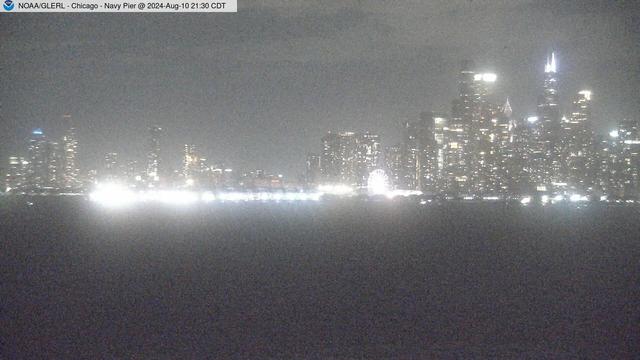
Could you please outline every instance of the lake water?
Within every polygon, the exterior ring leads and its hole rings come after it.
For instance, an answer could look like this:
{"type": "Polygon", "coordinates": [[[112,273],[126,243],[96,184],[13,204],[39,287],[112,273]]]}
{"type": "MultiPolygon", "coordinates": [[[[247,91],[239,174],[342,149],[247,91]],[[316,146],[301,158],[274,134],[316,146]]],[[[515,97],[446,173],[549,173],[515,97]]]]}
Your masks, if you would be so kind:
{"type": "Polygon", "coordinates": [[[2,236],[0,259],[3,298],[1,308],[3,358],[127,358],[146,359],[265,358],[628,358],[637,353],[640,330],[640,215],[639,207],[606,205],[534,207],[499,204],[447,204],[423,206],[411,203],[342,201],[289,204],[212,204],[178,208],[155,206],[115,210],[102,208],[80,198],[42,198],[31,200],[3,198],[0,208],[2,236]]]}

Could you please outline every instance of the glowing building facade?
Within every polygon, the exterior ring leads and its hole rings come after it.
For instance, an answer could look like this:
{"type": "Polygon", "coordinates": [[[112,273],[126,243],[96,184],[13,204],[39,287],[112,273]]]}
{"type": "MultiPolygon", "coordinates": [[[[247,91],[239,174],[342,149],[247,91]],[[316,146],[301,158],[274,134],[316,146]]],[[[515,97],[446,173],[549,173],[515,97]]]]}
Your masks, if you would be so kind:
{"type": "Polygon", "coordinates": [[[453,101],[451,117],[443,134],[443,157],[444,161],[442,169],[443,187],[450,196],[477,196],[495,191],[492,181],[492,157],[491,149],[496,117],[498,116],[499,107],[489,101],[491,90],[497,79],[497,75],[492,73],[478,73],[473,68],[473,62],[463,62],[458,78],[458,97],[453,101]]]}
{"type": "Polygon", "coordinates": [[[551,53],[544,68],[544,82],[543,91],[538,100],[537,111],[537,116],[538,120],[531,125],[534,126],[534,138],[532,144],[532,152],[530,161],[532,162],[532,177],[537,190],[543,192],[553,193],[555,184],[561,183],[560,175],[561,171],[560,145],[559,140],[561,124],[561,116],[559,104],[557,66],[555,54],[551,53]]]}
{"type": "Polygon", "coordinates": [[[28,163],[26,171],[25,186],[27,192],[42,193],[54,192],[59,189],[61,174],[61,161],[59,144],[48,140],[41,129],[34,129],[29,140],[28,151],[28,163]]]}
{"type": "Polygon", "coordinates": [[[417,121],[407,122],[404,125],[404,131],[403,135],[404,139],[402,146],[402,157],[398,183],[396,188],[410,190],[423,190],[431,192],[435,192],[438,172],[437,158],[438,154],[435,133],[435,120],[438,116],[430,112],[423,112],[417,121]]]}
{"type": "Polygon", "coordinates": [[[194,144],[185,144],[184,147],[183,159],[182,170],[182,175],[186,182],[190,182],[194,181],[200,176],[201,172],[201,158],[198,153],[194,144]]]}
{"type": "Polygon", "coordinates": [[[584,194],[588,194],[593,193],[597,172],[595,138],[592,127],[591,102],[591,91],[584,90],[579,92],[573,102],[571,115],[562,119],[560,132],[561,140],[559,144],[561,165],[561,180],[571,192],[576,192],[584,194]]]}
{"type": "Polygon", "coordinates": [[[5,191],[9,193],[21,193],[25,190],[26,184],[26,175],[28,164],[24,157],[14,156],[9,157],[7,172],[6,177],[5,191]]]}
{"type": "Polygon", "coordinates": [[[102,170],[100,176],[100,180],[105,182],[112,181],[120,180],[122,175],[120,169],[118,158],[118,154],[114,152],[106,153],[104,157],[102,170]]]}
{"type": "Polygon", "coordinates": [[[78,150],[78,143],[75,128],[70,124],[71,118],[68,114],[63,117],[69,124],[62,139],[63,161],[62,183],[61,186],[67,191],[76,191],[80,189],[81,185],[78,163],[77,164],[78,150]]]}
{"type": "Polygon", "coordinates": [[[147,158],[147,170],[146,174],[147,180],[150,184],[157,183],[160,179],[161,162],[160,149],[160,144],[162,132],[162,128],[155,126],[149,127],[149,140],[147,158]]]}
{"type": "Polygon", "coordinates": [[[305,170],[305,185],[308,187],[313,187],[318,186],[321,175],[321,159],[320,155],[313,153],[309,153],[311,154],[307,154],[305,170]]]}
{"type": "Polygon", "coordinates": [[[379,166],[381,159],[381,155],[380,140],[378,135],[369,133],[364,133],[360,134],[352,132],[330,132],[322,138],[322,152],[320,158],[320,162],[321,182],[328,183],[342,184],[359,187],[366,187],[366,182],[370,171],[379,166]]]}

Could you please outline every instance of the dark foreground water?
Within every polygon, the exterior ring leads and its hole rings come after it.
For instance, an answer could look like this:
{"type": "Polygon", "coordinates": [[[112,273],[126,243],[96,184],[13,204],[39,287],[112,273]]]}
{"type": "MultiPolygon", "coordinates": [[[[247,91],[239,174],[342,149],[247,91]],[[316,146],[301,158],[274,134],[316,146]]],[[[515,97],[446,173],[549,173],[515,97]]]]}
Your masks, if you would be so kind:
{"type": "Polygon", "coordinates": [[[640,212],[634,207],[540,208],[484,204],[425,206],[394,203],[350,203],[215,205],[185,209],[141,208],[124,211],[109,211],[79,199],[36,199],[31,207],[19,200],[2,200],[1,266],[1,359],[81,358],[148,359],[257,358],[627,358],[637,356],[640,325],[640,212]]]}

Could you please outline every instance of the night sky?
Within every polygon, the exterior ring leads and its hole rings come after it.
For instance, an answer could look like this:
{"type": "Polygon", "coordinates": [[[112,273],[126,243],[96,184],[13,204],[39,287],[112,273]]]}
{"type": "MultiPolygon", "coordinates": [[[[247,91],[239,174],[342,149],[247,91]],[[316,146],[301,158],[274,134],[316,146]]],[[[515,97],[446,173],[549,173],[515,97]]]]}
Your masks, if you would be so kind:
{"type": "Polygon", "coordinates": [[[579,89],[592,89],[597,130],[604,132],[620,119],[640,117],[640,4],[636,1],[534,1],[516,0],[494,1],[259,1],[238,0],[239,13],[213,14],[0,14],[0,154],[4,162],[9,154],[23,152],[30,129],[40,127],[53,136],[60,135],[62,114],[71,114],[78,129],[83,168],[95,167],[105,152],[117,151],[123,160],[143,158],[147,127],[155,123],[167,129],[163,152],[171,166],[177,166],[182,143],[195,143],[211,162],[225,161],[237,169],[260,168],[293,176],[303,171],[306,152],[319,151],[321,136],[328,130],[373,131],[382,135],[384,146],[400,140],[400,124],[426,110],[448,112],[456,91],[456,77],[461,59],[474,59],[479,69],[498,73],[494,100],[501,103],[508,95],[516,117],[533,114],[537,97],[541,90],[545,58],[552,49],[557,53],[562,103],[567,103],[579,89]]]}

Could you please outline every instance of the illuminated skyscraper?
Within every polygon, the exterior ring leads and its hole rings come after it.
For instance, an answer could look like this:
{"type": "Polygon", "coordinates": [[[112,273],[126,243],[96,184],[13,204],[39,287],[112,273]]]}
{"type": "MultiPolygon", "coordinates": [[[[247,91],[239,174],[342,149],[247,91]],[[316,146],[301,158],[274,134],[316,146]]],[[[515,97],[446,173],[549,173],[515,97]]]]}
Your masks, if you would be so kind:
{"type": "Polygon", "coordinates": [[[437,173],[436,178],[436,193],[442,193],[446,192],[446,187],[444,170],[445,164],[445,153],[444,149],[445,143],[445,131],[448,131],[448,125],[449,121],[447,116],[442,114],[434,114],[434,137],[436,144],[436,169],[437,173]]]}
{"type": "Polygon", "coordinates": [[[191,183],[196,181],[199,176],[201,172],[201,168],[200,157],[197,152],[195,145],[191,144],[184,144],[183,164],[182,175],[186,181],[191,183]]]}
{"type": "Polygon", "coordinates": [[[579,92],[573,103],[573,108],[570,118],[562,118],[561,127],[561,141],[558,146],[561,149],[562,181],[567,183],[568,188],[581,194],[585,194],[593,190],[593,185],[596,175],[595,170],[597,166],[595,162],[594,134],[592,129],[591,108],[591,91],[584,90],[579,92]]]}
{"type": "Polygon", "coordinates": [[[319,155],[311,153],[307,155],[306,161],[305,176],[305,182],[306,186],[313,187],[318,185],[320,179],[321,173],[321,159],[319,155]]]}
{"type": "Polygon", "coordinates": [[[504,105],[497,108],[497,113],[491,115],[489,134],[488,141],[489,142],[488,151],[485,157],[487,163],[483,165],[488,177],[486,195],[496,196],[508,196],[514,193],[517,186],[514,181],[514,177],[519,174],[518,163],[512,160],[517,154],[514,148],[513,138],[515,134],[515,124],[512,118],[512,110],[508,98],[504,105]]]}
{"type": "Polygon", "coordinates": [[[63,163],[62,186],[63,188],[72,190],[80,188],[79,170],[77,162],[77,150],[78,144],[75,129],[71,123],[71,115],[66,115],[62,118],[65,120],[67,128],[62,140],[63,152],[63,163]]]}
{"type": "Polygon", "coordinates": [[[118,159],[118,154],[114,152],[110,152],[105,154],[104,159],[102,170],[99,178],[103,181],[111,181],[120,179],[121,175],[118,159]]]}
{"type": "Polygon", "coordinates": [[[353,169],[352,165],[354,161],[356,144],[355,133],[351,132],[330,132],[322,138],[322,145],[321,164],[322,182],[327,183],[342,183],[351,185],[353,178],[353,169]]]}
{"type": "Polygon", "coordinates": [[[477,102],[475,98],[474,79],[473,62],[466,61],[462,63],[461,70],[458,77],[458,96],[453,102],[452,107],[451,118],[444,133],[444,158],[443,175],[444,189],[451,195],[457,195],[468,194],[471,192],[470,181],[470,175],[471,171],[470,167],[469,148],[468,148],[474,114],[477,113],[476,107],[477,102]]]}
{"type": "Polygon", "coordinates": [[[26,173],[28,166],[28,162],[22,157],[15,156],[11,156],[9,159],[8,167],[6,176],[5,191],[13,193],[22,193],[25,189],[26,173]]]}
{"type": "Polygon", "coordinates": [[[473,87],[474,97],[472,123],[469,136],[469,145],[468,150],[470,174],[470,182],[471,194],[475,196],[494,195],[498,192],[495,175],[494,166],[496,161],[494,143],[496,132],[498,129],[496,121],[500,112],[499,106],[489,101],[489,97],[497,79],[496,74],[490,73],[478,73],[474,75],[473,87]]]}
{"type": "Polygon", "coordinates": [[[444,164],[442,173],[445,189],[452,195],[479,195],[491,191],[490,180],[491,169],[489,165],[490,147],[490,138],[492,126],[492,120],[497,115],[498,107],[487,100],[490,90],[498,77],[492,73],[477,73],[473,70],[471,62],[464,62],[459,76],[458,87],[458,98],[453,102],[452,115],[444,135],[444,164]]]}
{"type": "Polygon", "coordinates": [[[380,136],[376,134],[372,134],[367,132],[368,133],[357,134],[355,140],[356,140],[356,144],[353,167],[354,182],[357,187],[365,187],[370,173],[381,166],[380,136]]]}
{"type": "Polygon", "coordinates": [[[416,190],[435,191],[438,171],[437,168],[437,159],[438,153],[435,135],[435,119],[440,117],[430,112],[422,112],[418,121],[406,122],[404,127],[403,158],[403,163],[399,187],[403,189],[416,190]]]}
{"type": "Polygon", "coordinates": [[[160,178],[161,159],[160,154],[160,140],[162,133],[162,128],[155,126],[149,127],[149,139],[147,159],[147,181],[151,183],[158,182],[160,178]]]}
{"type": "Polygon", "coordinates": [[[58,190],[61,166],[58,143],[48,141],[41,129],[34,129],[29,140],[28,151],[28,163],[26,174],[26,187],[29,192],[34,192],[38,193],[54,191],[58,190]]]}
{"type": "Polygon", "coordinates": [[[384,156],[385,168],[388,175],[390,184],[394,188],[402,189],[406,188],[405,176],[405,155],[403,149],[405,144],[396,144],[385,149],[384,156]]]}
{"type": "Polygon", "coordinates": [[[538,191],[549,192],[553,192],[553,183],[560,183],[561,161],[559,151],[560,122],[561,118],[559,104],[557,72],[557,65],[555,54],[551,52],[544,69],[544,81],[543,92],[538,100],[537,113],[538,121],[534,124],[536,141],[534,155],[531,160],[534,164],[534,171],[533,176],[538,191]]]}
{"type": "Polygon", "coordinates": [[[618,160],[616,166],[618,173],[616,180],[619,195],[623,197],[636,197],[640,195],[640,121],[636,120],[630,120],[626,119],[621,121],[618,127],[616,141],[618,144],[618,160]]]}
{"type": "Polygon", "coordinates": [[[339,183],[353,186],[362,187],[366,186],[369,173],[376,168],[381,165],[380,141],[378,135],[369,133],[363,133],[357,134],[353,132],[330,132],[322,138],[322,153],[320,161],[322,182],[327,183],[339,183]]]}

